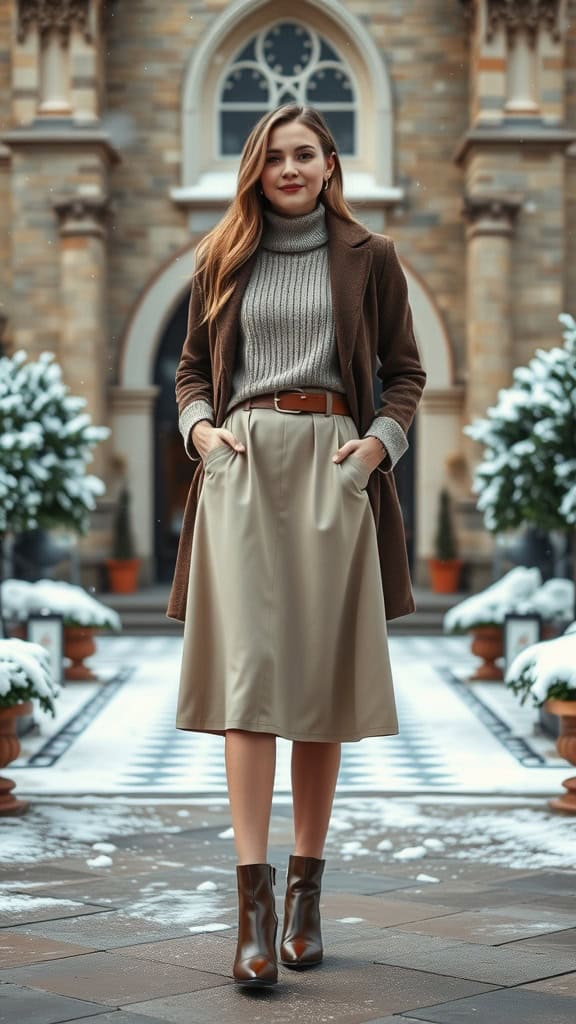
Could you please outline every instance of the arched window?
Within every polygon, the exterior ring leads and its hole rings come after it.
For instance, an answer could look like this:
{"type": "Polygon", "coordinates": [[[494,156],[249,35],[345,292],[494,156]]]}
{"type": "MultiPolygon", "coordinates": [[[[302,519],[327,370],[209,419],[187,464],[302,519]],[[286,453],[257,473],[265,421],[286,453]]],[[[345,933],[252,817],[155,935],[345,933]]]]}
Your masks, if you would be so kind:
{"type": "Polygon", "coordinates": [[[224,74],[219,94],[219,156],[239,156],[249,131],[263,114],[287,102],[313,106],[322,112],[334,136],[340,153],[345,156],[354,156],[357,152],[356,129],[357,92],[351,72],[335,49],[311,27],[298,22],[285,20],[269,25],[251,38],[235,56],[224,74]]]}

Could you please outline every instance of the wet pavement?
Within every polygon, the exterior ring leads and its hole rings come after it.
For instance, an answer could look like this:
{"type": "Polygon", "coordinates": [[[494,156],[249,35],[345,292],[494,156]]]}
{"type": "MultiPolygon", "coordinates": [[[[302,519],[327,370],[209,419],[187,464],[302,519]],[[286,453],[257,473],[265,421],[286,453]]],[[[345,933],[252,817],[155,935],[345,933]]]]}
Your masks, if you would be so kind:
{"type": "MultiPolygon", "coordinates": [[[[322,906],[325,961],[319,968],[299,974],[282,968],[276,989],[254,993],[237,988],[230,977],[235,945],[235,858],[225,800],[37,797],[24,817],[0,820],[0,1024],[54,1024],[75,1021],[123,1024],[234,1022],[358,1022],[427,1021],[442,1024],[572,1024],[576,1018],[576,883],[570,860],[575,822],[552,816],[542,801],[413,796],[338,797],[327,844],[322,906]]],[[[281,919],[285,867],[292,847],[291,804],[281,797],[274,803],[269,860],[278,868],[277,905],[281,919]]]]}
{"type": "MultiPolygon", "coordinates": [[[[20,757],[5,770],[31,805],[22,817],[0,818],[0,1024],[56,1024],[78,1021],[106,1024],[202,1024],[360,1022],[427,1021],[439,1024],[573,1024],[576,1019],[576,820],[552,812],[547,804],[571,770],[539,727],[535,710],[521,705],[501,683],[468,683],[474,664],[466,638],[392,637],[391,647],[401,735],[344,745],[339,785],[327,844],[322,906],[325,959],[321,967],[299,974],[281,967],[278,987],[256,993],[236,988],[231,977],[236,935],[236,882],[221,738],[175,731],[174,716],[181,640],[176,637],[119,637],[99,637],[94,665],[100,681],[64,687],[55,719],[39,716],[37,728],[23,737],[20,757]]],[[[292,844],[288,742],[280,740],[269,858],[278,870],[277,907],[281,919],[285,870],[292,844]]]]}

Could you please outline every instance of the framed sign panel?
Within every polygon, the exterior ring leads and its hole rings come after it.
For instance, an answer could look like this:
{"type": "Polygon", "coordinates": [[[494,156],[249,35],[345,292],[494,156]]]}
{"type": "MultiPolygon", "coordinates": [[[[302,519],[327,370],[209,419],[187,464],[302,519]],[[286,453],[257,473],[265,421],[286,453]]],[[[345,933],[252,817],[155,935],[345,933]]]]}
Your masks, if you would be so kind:
{"type": "Polygon", "coordinates": [[[505,670],[506,672],[516,656],[527,647],[541,641],[542,637],[542,617],[536,613],[521,614],[517,613],[508,613],[504,619],[504,646],[505,670]]]}
{"type": "Polygon", "coordinates": [[[49,650],[53,679],[62,686],[63,676],[63,620],[61,615],[49,613],[31,613],[27,620],[27,640],[39,644],[49,650]]]}

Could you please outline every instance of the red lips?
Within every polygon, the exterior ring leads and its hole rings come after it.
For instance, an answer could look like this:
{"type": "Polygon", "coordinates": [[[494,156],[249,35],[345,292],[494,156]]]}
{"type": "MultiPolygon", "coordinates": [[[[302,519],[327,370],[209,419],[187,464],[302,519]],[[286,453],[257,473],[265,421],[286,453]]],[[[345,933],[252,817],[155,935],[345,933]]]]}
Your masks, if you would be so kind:
{"type": "Polygon", "coordinates": [[[292,186],[287,186],[281,187],[281,190],[287,192],[293,192],[297,191],[304,186],[298,185],[290,185],[292,186]]]}

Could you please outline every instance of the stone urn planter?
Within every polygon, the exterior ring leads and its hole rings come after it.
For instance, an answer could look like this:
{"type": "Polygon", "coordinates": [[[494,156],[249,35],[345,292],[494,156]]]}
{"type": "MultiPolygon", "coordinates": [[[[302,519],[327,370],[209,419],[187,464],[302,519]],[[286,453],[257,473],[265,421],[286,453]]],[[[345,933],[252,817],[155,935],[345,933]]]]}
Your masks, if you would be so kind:
{"type": "Polygon", "coordinates": [[[499,625],[476,626],[470,630],[472,640],[471,645],[472,653],[481,659],[481,663],[469,678],[470,681],[501,681],[503,677],[503,669],[496,664],[496,660],[503,657],[503,628],[499,625]]]}
{"type": "MultiPolygon", "coordinates": [[[[560,727],[556,746],[559,754],[572,765],[576,767],[576,701],[553,699],[547,699],[543,706],[548,713],[558,716],[560,727]]],[[[549,801],[549,806],[554,810],[569,814],[576,814],[576,775],[563,781],[562,785],[565,789],[566,793],[549,801]]]]}
{"type": "MultiPolygon", "coordinates": [[[[6,708],[0,708],[0,769],[4,768],[19,756],[21,745],[16,730],[17,716],[25,714],[29,714],[32,710],[32,701],[25,701],[6,708]]],[[[15,782],[8,778],[0,776],[0,816],[16,815],[24,813],[28,809],[29,803],[14,796],[12,792],[15,786],[15,782]]]]}
{"type": "Polygon", "coordinates": [[[96,649],[94,638],[95,629],[91,626],[69,625],[64,627],[63,646],[63,651],[65,658],[69,659],[70,664],[66,665],[64,669],[64,678],[68,681],[97,681],[97,676],[83,661],[94,654],[96,649]]]}

